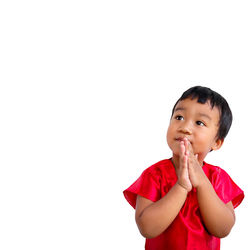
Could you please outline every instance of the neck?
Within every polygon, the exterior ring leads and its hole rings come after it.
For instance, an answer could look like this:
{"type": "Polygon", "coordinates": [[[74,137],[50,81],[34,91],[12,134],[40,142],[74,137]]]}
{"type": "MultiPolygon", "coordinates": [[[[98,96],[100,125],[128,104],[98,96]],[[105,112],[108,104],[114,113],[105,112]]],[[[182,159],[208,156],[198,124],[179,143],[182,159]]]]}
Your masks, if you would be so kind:
{"type": "Polygon", "coordinates": [[[173,155],[171,159],[171,163],[172,162],[176,170],[177,169],[179,168],[179,156],[174,154],[173,155]]]}

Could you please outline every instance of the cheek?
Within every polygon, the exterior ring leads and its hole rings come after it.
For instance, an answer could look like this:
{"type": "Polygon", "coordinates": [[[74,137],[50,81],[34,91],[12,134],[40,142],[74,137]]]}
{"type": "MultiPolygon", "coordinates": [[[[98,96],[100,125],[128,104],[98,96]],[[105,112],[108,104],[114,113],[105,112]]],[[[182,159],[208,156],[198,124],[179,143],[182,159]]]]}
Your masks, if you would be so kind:
{"type": "Polygon", "coordinates": [[[171,127],[169,127],[167,131],[166,138],[168,144],[170,147],[171,142],[170,144],[171,141],[172,135],[171,127]]]}
{"type": "Polygon", "coordinates": [[[205,134],[201,136],[200,135],[199,139],[196,140],[193,146],[194,153],[195,152],[197,153],[201,152],[205,152],[210,151],[210,138],[206,135],[205,134]]]}
{"type": "Polygon", "coordinates": [[[173,128],[169,127],[167,133],[166,137],[167,143],[169,147],[173,153],[178,155],[179,153],[179,147],[180,147],[178,142],[174,140],[174,132],[173,128]]]}

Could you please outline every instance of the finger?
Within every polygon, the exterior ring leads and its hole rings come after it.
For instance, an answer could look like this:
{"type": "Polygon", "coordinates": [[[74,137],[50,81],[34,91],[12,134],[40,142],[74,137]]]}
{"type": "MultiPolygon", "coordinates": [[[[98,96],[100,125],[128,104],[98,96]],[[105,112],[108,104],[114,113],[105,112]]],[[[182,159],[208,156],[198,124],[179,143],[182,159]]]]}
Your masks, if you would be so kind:
{"type": "Polygon", "coordinates": [[[186,146],[188,149],[189,154],[194,155],[194,153],[192,145],[188,139],[186,143],[187,146],[186,146]]]}
{"type": "Polygon", "coordinates": [[[187,166],[187,155],[185,153],[186,149],[185,148],[184,142],[182,140],[180,143],[180,160],[179,158],[180,162],[180,166],[184,167],[187,166]]]}
{"type": "Polygon", "coordinates": [[[180,148],[181,156],[184,156],[185,154],[185,148],[184,143],[182,140],[180,143],[180,148]]]}
{"type": "Polygon", "coordinates": [[[188,156],[186,155],[184,155],[183,160],[183,168],[187,169],[188,165],[188,156]]]}
{"type": "Polygon", "coordinates": [[[189,144],[188,146],[189,140],[188,142],[187,138],[184,138],[185,151],[185,155],[187,155],[188,156],[190,151],[189,150],[189,144]]]}

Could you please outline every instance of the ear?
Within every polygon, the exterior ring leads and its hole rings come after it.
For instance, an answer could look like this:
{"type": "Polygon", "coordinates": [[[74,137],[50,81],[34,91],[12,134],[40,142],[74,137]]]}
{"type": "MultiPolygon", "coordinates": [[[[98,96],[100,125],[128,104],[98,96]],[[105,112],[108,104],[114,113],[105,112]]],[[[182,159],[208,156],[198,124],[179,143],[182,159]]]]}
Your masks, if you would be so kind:
{"type": "Polygon", "coordinates": [[[225,139],[217,139],[211,149],[212,150],[216,150],[220,149],[223,144],[224,140],[225,139]]]}

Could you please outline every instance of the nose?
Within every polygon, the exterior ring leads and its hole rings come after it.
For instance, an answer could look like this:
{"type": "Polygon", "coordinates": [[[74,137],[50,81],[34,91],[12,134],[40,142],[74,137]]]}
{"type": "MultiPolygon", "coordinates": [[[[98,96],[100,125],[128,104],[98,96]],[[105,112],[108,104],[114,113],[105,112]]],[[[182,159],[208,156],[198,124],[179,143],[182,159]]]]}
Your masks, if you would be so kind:
{"type": "Polygon", "coordinates": [[[178,132],[182,133],[186,135],[191,135],[192,133],[192,131],[190,125],[186,122],[187,123],[182,123],[182,125],[178,128],[178,132]]]}

